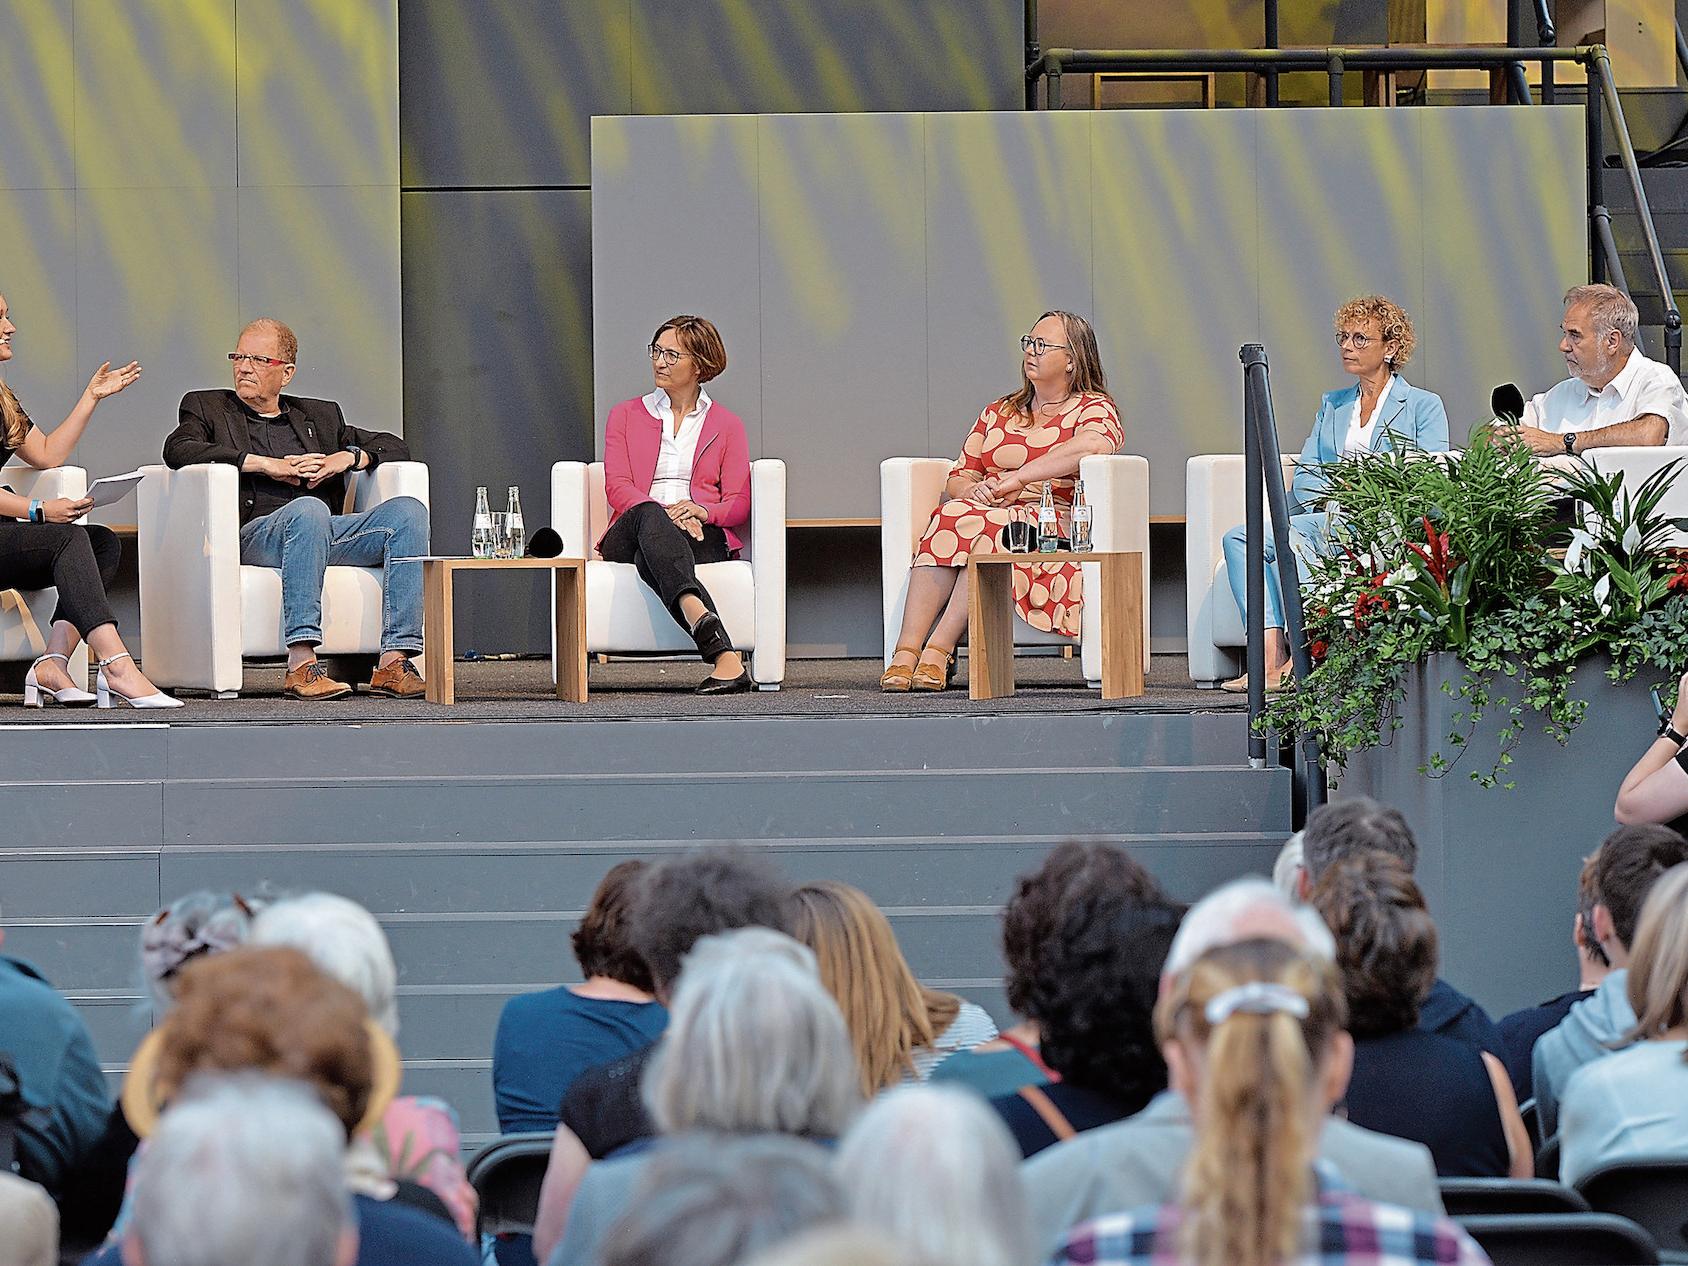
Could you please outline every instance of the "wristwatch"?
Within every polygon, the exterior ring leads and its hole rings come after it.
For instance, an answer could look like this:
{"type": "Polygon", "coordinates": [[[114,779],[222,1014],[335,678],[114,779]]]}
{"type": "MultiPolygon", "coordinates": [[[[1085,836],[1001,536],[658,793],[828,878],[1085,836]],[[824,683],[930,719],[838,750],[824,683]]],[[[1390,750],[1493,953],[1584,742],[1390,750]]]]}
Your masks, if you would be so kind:
{"type": "Polygon", "coordinates": [[[1568,455],[1575,455],[1575,432],[1567,432],[1563,437],[1564,452],[1568,455]]]}
{"type": "Polygon", "coordinates": [[[366,455],[366,451],[357,446],[348,444],[344,447],[344,451],[346,451],[352,455],[354,460],[351,470],[355,472],[359,470],[362,462],[366,455]]]}
{"type": "Polygon", "coordinates": [[[1660,721],[1658,736],[1668,738],[1679,747],[1688,744],[1688,736],[1677,731],[1671,723],[1671,718],[1667,717],[1660,721]]]}

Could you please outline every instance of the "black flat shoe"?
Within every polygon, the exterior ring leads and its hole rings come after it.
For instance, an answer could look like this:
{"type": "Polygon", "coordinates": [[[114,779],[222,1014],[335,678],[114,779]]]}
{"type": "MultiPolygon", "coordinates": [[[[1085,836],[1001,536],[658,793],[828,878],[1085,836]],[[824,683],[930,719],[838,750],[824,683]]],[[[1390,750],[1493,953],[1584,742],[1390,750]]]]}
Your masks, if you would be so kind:
{"type": "Polygon", "coordinates": [[[750,691],[755,687],[747,668],[736,677],[724,679],[711,676],[705,678],[695,689],[697,695],[720,695],[741,693],[750,691]]]}

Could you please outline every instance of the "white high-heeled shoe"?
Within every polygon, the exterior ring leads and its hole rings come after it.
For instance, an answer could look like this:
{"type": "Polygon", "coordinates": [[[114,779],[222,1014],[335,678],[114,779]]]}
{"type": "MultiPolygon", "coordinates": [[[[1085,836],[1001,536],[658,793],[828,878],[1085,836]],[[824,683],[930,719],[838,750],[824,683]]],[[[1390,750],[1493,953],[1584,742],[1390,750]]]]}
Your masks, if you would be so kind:
{"type": "Polygon", "coordinates": [[[169,709],[183,706],[183,702],[157,691],[149,695],[131,698],[111,689],[104,671],[107,666],[121,659],[132,657],[127,651],[99,661],[96,682],[98,708],[108,709],[114,706],[113,700],[119,700],[129,707],[139,709],[169,709]]]}
{"type": "Polygon", "coordinates": [[[64,706],[82,707],[94,704],[97,696],[74,686],[57,690],[41,686],[37,678],[37,667],[46,660],[57,660],[64,663],[68,673],[68,658],[63,654],[49,653],[39,657],[33,662],[24,679],[23,706],[27,708],[41,708],[47,699],[64,706]]]}

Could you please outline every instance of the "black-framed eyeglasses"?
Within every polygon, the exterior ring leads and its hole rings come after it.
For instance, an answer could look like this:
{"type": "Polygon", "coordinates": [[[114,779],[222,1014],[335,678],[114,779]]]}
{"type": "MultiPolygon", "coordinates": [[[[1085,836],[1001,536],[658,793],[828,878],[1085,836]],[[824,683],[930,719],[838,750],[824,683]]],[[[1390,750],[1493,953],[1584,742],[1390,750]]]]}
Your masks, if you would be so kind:
{"type": "Polygon", "coordinates": [[[1040,357],[1048,351],[1053,350],[1070,350],[1069,345],[1049,343],[1042,339],[1029,336],[1023,336],[1020,341],[1023,352],[1029,352],[1040,357]]]}
{"type": "Polygon", "coordinates": [[[690,353],[664,348],[652,343],[647,350],[650,358],[653,362],[659,361],[671,367],[690,353]]]}
{"type": "Polygon", "coordinates": [[[1336,345],[1340,348],[1351,346],[1356,350],[1362,350],[1373,343],[1382,341],[1361,331],[1342,331],[1334,335],[1336,345]]]}
{"type": "Polygon", "coordinates": [[[244,361],[250,363],[256,367],[264,367],[269,368],[285,366],[293,362],[256,354],[232,352],[226,355],[228,360],[237,365],[244,361]]]}

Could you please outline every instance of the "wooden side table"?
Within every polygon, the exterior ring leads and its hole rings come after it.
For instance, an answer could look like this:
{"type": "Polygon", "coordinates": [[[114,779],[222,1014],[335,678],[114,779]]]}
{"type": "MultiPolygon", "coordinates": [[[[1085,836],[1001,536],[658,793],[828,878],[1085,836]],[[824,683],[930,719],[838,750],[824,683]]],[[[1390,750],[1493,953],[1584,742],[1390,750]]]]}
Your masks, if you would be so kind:
{"type": "Polygon", "coordinates": [[[440,557],[421,559],[424,570],[424,660],[427,701],[448,706],[455,702],[454,673],[453,579],[458,571],[549,570],[556,573],[554,616],[558,666],[556,697],[573,702],[587,701],[587,668],[585,622],[585,571],[583,558],[528,558],[498,559],[440,557]]]}
{"type": "Polygon", "coordinates": [[[1100,602],[1102,653],[1102,697],[1108,700],[1138,697],[1144,694],[1142,616],[1144,599],[1141,552],[1063,552],[1014,554],[1003,553],[973,554],[969,556],[969,693],[974,701],[1014,695],[1013,589],[1011,568],[1013,564],[1087,562],[1100,563],[1100,594],[1085,593],[1084,602],[1100,602]]]}

